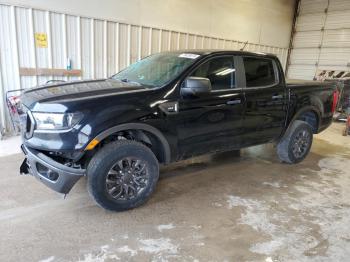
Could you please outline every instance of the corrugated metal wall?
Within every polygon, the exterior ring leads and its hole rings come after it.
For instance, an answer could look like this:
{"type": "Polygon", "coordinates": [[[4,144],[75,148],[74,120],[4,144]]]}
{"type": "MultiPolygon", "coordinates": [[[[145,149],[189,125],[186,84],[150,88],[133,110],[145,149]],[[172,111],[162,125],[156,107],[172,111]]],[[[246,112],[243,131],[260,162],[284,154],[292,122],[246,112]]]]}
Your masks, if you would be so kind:
{"type": "Polygon", "coordinates": [[[299,7],[299,14],[296,23],[296,32],[293,41],[293,48],[291,52],[290,63],[288,70],[288,77],[300,79],[312,79],[318,70],[339,70],[350,71],[350,0],[302,0],[299,7]]]}
{"type": "MultiPolygon", "coordinates": [[[[161,28],[153,28],[141,25],[135,25],[103,20],[97,18],[83,17],[49,11],[0,4],[0,95],[1,99],[0,103],[1,125],[9,127],[8,117],[6,113],[4,97],[6,91],[15,89],[28,88],[45,82],[52,79],[74,80],[76,79],[105,78],[117,72],[132,63],[150,54],[167,50],[188,49],[240,49],[245,43],[230,39],[219,39],[208,36],[198,35],[193,32],[181,32],[171,31],[161,28]],[[73,69],[82,69],[82,77],[19,76],[20,67],[33,68],[51,68],[66,69],[68,58],[72,60],[73,69]],[[35,45],[34,33],[47,33],[48,48],[40,48],[35,45]]],[[[279,57],[283,65],[285,65],[287,56],[287,48],[282,48],[249,43],[244,50],[274,53],[279,57]]]]}

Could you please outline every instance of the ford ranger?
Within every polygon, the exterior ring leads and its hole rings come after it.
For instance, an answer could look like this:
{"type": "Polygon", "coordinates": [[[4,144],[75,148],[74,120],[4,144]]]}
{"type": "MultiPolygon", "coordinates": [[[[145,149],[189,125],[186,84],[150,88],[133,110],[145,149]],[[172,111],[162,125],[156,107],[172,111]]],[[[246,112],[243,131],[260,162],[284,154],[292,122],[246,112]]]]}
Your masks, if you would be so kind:
{"type": "Polygon", "coordinates": [[[308,82],[294,82],[286,83],[282,67],[277,57],[267,54],[237,51],[189,50],[160,53],[148,56],[107,79],[59,83],[27,89],[21,96],[21,106],[24,113],[22,128],[24,160],[20,168],[21,174],[30,174],[55,191],[67,194],[81,177],[87,176],[88,190],[95,202],[107,210],[120,211],[138,207],[147,200],[155,189],[159,174],[159,165],[213,152],[236,150],[247,147],[272,142],[276,144],[277,153],[282,163],[294,164],[302,161],[307,155],[311,147],[313,134],[321,132],[331,124],[337,98],[334,86],[330,83],[308,82]]]}

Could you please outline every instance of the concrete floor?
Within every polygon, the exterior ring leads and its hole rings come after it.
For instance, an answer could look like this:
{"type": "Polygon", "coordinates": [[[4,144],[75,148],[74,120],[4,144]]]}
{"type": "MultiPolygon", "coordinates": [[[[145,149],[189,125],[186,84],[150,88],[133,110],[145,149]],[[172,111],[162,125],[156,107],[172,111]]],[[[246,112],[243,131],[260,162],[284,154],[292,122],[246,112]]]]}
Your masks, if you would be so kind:
{"type": "Polygon", "coordinates": [[[163,168],[157,190],[147,204],[134,210],[122,213],[110,213],[96,206],[90,199],[86,191],[86,180],[82,179],[64,201],[60,195],[51,191],[31,177],[17,175],[22,156],[18,154],[0,157],[0,261],[207,261],[348,261],[350,254],[350,137],[341,137],[341,126],[336,124],[316,138],[310,154],[303,163],[296,165],[280,164],[271,145],[255,147],[243,150],[241,157],[234,157],[229,153],[202,157],[163,168]]]}

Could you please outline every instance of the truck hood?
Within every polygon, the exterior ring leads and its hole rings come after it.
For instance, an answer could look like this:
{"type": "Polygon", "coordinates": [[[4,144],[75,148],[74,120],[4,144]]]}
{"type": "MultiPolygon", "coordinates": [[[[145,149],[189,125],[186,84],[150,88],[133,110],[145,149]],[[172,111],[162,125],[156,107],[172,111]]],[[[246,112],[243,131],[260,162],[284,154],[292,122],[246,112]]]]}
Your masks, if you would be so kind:
{"type": "Polygon", "coordinates": [[[31,88],[23,92],[21,96],[21,103],[29,108],[33,108],[36,103],[58,103],[78,101],[94,98],[120,94],[147,90],[147,87],[131,82],[131,83],[110,79],[104,79],[100,80],[79,81],[63,83],[51,85],[46,85],[34,88],[31,88]]]}

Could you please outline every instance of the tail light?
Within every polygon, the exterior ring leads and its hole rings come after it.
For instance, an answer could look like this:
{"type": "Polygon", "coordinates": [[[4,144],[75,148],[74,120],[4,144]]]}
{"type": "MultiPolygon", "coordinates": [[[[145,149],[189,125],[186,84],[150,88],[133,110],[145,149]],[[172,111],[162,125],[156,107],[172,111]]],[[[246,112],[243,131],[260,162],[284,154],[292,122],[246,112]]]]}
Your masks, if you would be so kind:
{"type": "Polygon", "coordinates": [[[337,105],[339,94],[338,90],[335,90],[333,93],[333,99],[331,111],[333,113],[335,112],[337,105]]]}

